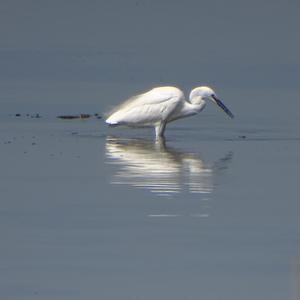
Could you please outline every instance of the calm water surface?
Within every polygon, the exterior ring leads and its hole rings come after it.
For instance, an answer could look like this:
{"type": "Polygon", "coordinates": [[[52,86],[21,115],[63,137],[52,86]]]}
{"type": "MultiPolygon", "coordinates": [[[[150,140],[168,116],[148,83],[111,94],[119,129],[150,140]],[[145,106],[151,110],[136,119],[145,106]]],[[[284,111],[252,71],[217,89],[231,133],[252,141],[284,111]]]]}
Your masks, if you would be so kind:
{"type": "Polygon", "coordinates": [[[300,76],[299,1],[235,1],[171,1],[128,0],[124,1],[33,1],[3,0],[0,12],[0,300],[124,300],[267,300],[300,300],[300,199],[299,195],[300,135],[300,76]],[[168,127],[166,143],[153,143],[153,130],[110,129],[99,119],[65,121],[57,119],[57,115],[82,112],[102,114],[120,101],[151,88],[163,85],[176,85],[188,94],[191,88],[201,85],[211,85],[237,118],[231,120],[209,103],[200,116],[178,121],[168,127]],[[42,115],[39,119],[26,117],[26,113],[42,115]]]}
{"type": "Polygon", "coordinates": [[[258,118],[250,126],[246,119],[231,123],[219,113],[207,113],[202,116],[170,126],[165,143],[154,143],[152,130],[107,129],[102,120],[76,121],[62,121],[48,116],[38,119],[18,118],[2,115],[0,135],[1,149],[1,216],[0,295],[4,299],[208,299],[299,299],[300,228],[299,207],[299,164],[300,142],[296,129],[287,122],[277,128],[270,118],[258,118]]]}

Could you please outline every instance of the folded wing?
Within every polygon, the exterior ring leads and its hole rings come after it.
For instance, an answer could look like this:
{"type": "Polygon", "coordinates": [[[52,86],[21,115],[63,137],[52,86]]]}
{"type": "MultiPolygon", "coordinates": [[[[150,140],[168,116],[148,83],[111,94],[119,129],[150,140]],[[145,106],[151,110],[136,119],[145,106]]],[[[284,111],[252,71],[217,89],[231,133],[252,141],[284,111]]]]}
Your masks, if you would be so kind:
{"type": "Polygon", "coordinates": [[[113,125],[126,125],[133,126],[152,125],[158,122],[166,120],[176,109],[184,99],[183,93],[178,89],[174,87],[158,87],[147,92],[133,97],[124,102],[112,110],[109,114],[106,123],[113,125]]]}

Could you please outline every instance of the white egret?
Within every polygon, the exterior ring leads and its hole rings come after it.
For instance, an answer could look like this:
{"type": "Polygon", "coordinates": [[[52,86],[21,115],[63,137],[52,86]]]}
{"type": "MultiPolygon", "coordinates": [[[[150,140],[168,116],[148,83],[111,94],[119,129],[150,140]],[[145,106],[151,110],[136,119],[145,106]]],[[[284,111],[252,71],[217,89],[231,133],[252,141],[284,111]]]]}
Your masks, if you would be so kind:
{"type": "Polygon", "coordinates": [[[152,126],[155,127],[156,138],[158,139],[164,136],[166,124],[172,121],[194,115],[202,111],[206,104],[206,100],[210,100],[212,101],[225,111],[228,116],[232,118],[234,117],[230,110],[218,99],[215,92],[209,87],[205,86],[197,87],[190,92],[189,101],[186,100],[182,91],[176,87],[168,86],[163,87],[156,87],[142,94],[133,97],[118,106],[109,113],[106,123],[112,126],[117,126],[122,125],[136,127],[152,126]]]}

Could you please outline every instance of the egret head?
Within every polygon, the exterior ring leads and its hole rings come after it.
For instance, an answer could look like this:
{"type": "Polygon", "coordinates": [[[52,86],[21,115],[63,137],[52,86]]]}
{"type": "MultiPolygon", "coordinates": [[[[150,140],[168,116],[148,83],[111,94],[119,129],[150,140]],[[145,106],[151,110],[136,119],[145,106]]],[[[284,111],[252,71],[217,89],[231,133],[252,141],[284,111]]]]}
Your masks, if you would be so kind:
{"type": "Polygon", "coordinates": [[[234,118],[234,116],[232,113],[216,95],[216,94],[212,88],[205,86],[200,86],[202,87],[197,87],[191,91],[190,96],[190,101],[193,103],[197,103],[200,99],[201,101],[210,100],[219,106],[230,118],[234,118]]]}

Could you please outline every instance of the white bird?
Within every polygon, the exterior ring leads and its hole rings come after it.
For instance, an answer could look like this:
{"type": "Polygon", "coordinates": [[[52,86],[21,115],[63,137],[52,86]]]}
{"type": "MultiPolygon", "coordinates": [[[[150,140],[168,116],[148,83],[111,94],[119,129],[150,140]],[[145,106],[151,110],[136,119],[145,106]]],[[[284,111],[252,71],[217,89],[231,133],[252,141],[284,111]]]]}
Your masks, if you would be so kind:
{"type": "Polygon", "coordinates": [[[202,111],[206,104],[206,100],[210,100],[212,101],[225,111],[228,116],[232,118],[234,117],[230,110],[218,99],[214,90],[206,86],[197,87],[190,92],[189,101],[186,100],[182,91],[176,87],[168,86],[163,87],[156,87],[142,94],[132,97],[118,106],[109,113],[106,123],[112,126],[117,126],[122,125],[134,127],[138,127],[151,126],[155,127],[156,139],[163,138],[166,124],[172,121],[194,115],[202,111]]]}

